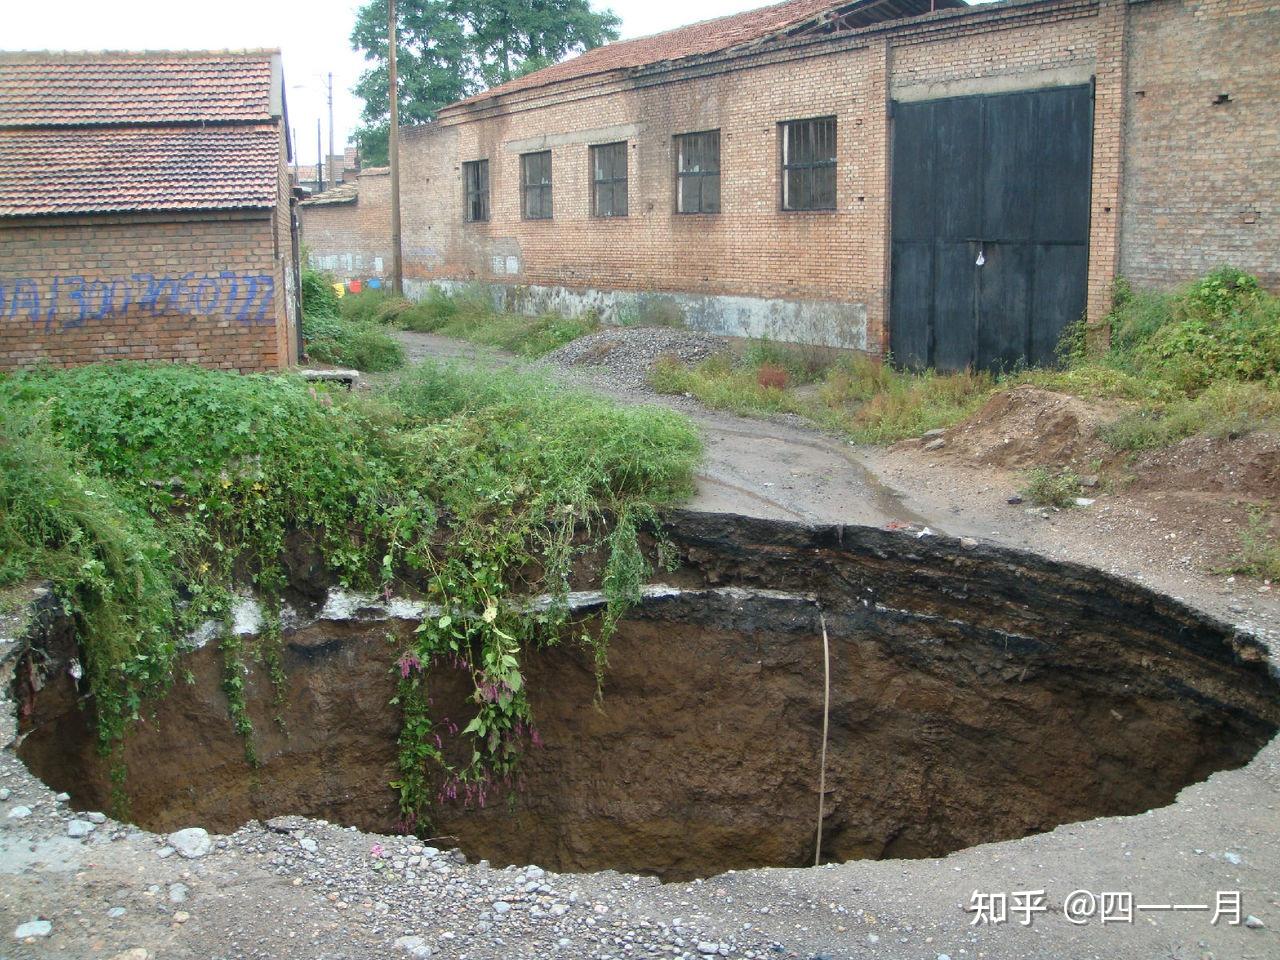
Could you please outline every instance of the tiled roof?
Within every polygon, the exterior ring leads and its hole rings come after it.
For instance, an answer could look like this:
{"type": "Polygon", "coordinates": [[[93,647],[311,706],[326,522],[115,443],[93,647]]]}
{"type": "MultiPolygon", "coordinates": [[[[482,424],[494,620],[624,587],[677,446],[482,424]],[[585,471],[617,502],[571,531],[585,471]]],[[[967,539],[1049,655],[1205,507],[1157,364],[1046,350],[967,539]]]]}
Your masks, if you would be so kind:
{"type": "MultiPolygon", "coordinates": [[[[715,53],[770,36],[813,19],[826,12],[847,7],[884,7],[873,0],[789,0],[773,5],[715,19],[695,23],[658,34],[604,45],[567,60],[508,82],[461,101],[456,106],[475,103],[495,97],[554,83],[690,57],[715,53]]],[[[891,5],[897,16],[930,11],[930,0],[891,0],[891,5]]],[[[938,8],[964,5],[958,0],[939,0],[938,8]]],[[[877,19],[890,14],[870,14],[877,19]]]]}
{"type": "Polygon", "coordinates": [[[263,124],[231,127],[198,127],[10,129],[0,130],[0,216],[272,207],[277,203],[277,177],[280,160],[280,135],[276,126],[263,124]]]}
{"type": "Polygon", "coordinates": [[[272,51],[224,53],[0,53],[0,126],[59,126],[246,121],[265,121],[271,119],[272,51]]]}

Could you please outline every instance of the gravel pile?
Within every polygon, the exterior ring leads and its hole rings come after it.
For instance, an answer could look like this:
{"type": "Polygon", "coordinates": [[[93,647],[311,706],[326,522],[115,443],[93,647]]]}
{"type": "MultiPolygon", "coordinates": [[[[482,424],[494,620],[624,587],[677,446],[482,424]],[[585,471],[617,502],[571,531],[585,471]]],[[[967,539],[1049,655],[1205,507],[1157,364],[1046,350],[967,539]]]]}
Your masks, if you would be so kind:
{"type": "Polygon", "coordinates": [[[659,357],[670,356],[687,363],[696,363],[725,348],[727,340],[717,336],[667,327],[643,327],[611,327],[577,339],[546,355],[541,362],[563,368],[586,369],[598,374],[607,374],[610,383],[625,388],[647,388],[647,374],[659,357]]]}

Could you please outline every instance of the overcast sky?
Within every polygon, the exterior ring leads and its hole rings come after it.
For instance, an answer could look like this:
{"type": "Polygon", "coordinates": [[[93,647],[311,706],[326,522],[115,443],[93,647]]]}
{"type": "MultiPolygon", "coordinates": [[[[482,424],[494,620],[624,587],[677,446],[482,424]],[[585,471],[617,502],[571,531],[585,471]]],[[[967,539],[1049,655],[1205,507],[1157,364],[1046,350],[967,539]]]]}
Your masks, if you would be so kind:
{"type": "MultiPolygon", "coordinates": [[[[350,49],[349,38],[358,0],[217,0],[197,3],[187,0],[34,0],[7,5],[0,26],[0,48],[11,50],[54,49],[187,49],[279,47],[283,54],[290,122],[297,132],[302,162],[315,162],[316,119],[323,118],[325,145],[327,150],[328,125],[325,89],[327,72],[333,72],[335,144],[339,151],[358,122],[361,104],[349,91],[363,68],[362,58],[350,49]]],[[[622,19],[623,38],[641,36],[688,23],[767,5],[767,0],[591,0],[594,9],[612,8],[622,19]]]]}

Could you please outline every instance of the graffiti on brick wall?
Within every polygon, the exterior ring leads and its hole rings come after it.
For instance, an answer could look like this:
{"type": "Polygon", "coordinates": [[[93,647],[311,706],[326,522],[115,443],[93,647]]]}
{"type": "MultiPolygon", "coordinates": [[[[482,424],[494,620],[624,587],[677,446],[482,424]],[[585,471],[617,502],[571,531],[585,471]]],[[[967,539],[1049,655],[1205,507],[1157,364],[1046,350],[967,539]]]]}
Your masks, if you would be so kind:
{"type": "Polygon", "coordinates": [[[275,321],[271,311],[276,293],[273,275],[247,272],[222,271],[215,274],[188,273],[171,277],[144,273],[107,279],[78,276],[56,276],[49,278],[0,279],[0,319],[27,319],[49,332],[73,329],[133,313],[154,316],[186,315],[195,318],[224,318],[244,324],[270,325],[275,321]]]}

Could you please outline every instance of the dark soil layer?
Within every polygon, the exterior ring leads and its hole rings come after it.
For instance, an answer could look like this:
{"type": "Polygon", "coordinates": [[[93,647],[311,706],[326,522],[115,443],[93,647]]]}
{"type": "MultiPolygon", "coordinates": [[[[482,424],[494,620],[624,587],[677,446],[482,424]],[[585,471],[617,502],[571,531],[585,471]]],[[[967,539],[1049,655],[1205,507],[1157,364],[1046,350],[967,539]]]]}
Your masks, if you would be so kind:
{"type": "MultiPolygon", "coordinates": [[[[669,527],[684,564],[668,581],[681,589],[656,592],[623,623],[611,645],[603,701],[597,706],[591,655],[571,644],[528,654],[524,666],[544,747],[528,751],[518,789],[491,797],[483,810],[442,805],[433,828],[473,856],[571,870],[611,868],[683,878],[760,865],[801,865],[812,860],[823,702],[820,608],[831,640],[832,684],[824,858],[931,856],[1097,816],[1135,813],[1171,802],[1181,788],[1219,770],[1242,766],[1280,727],[1280,692],[1256,643],[1178,603],[1096,571],[1001,549],[856,527],[817,527],[717,515],[677,513],[669,527]]],[[[248,819],[295,812],[387,832],[397,826],[392,790],[398,728],[392,665],[411,621],[314,622],[285,634],[288,701],[278,725],[265,670],[255,670],[248,688],[262,768],[249,770],[220,689],[221,655],[212,644],[185,657],[195,683],[179,682],[128,744],[131,818],[158,831],[196,824],[226,831],[248,819]]],[[[90,809],[107,805],[110,787],[66,666],[74,651],[65,631],[36,637],[19,674],[23,759],[47,782],[90,809]]],[[[465,678],[441,671],[434,698],[436,713],[466,723],[465,678]]]]}

